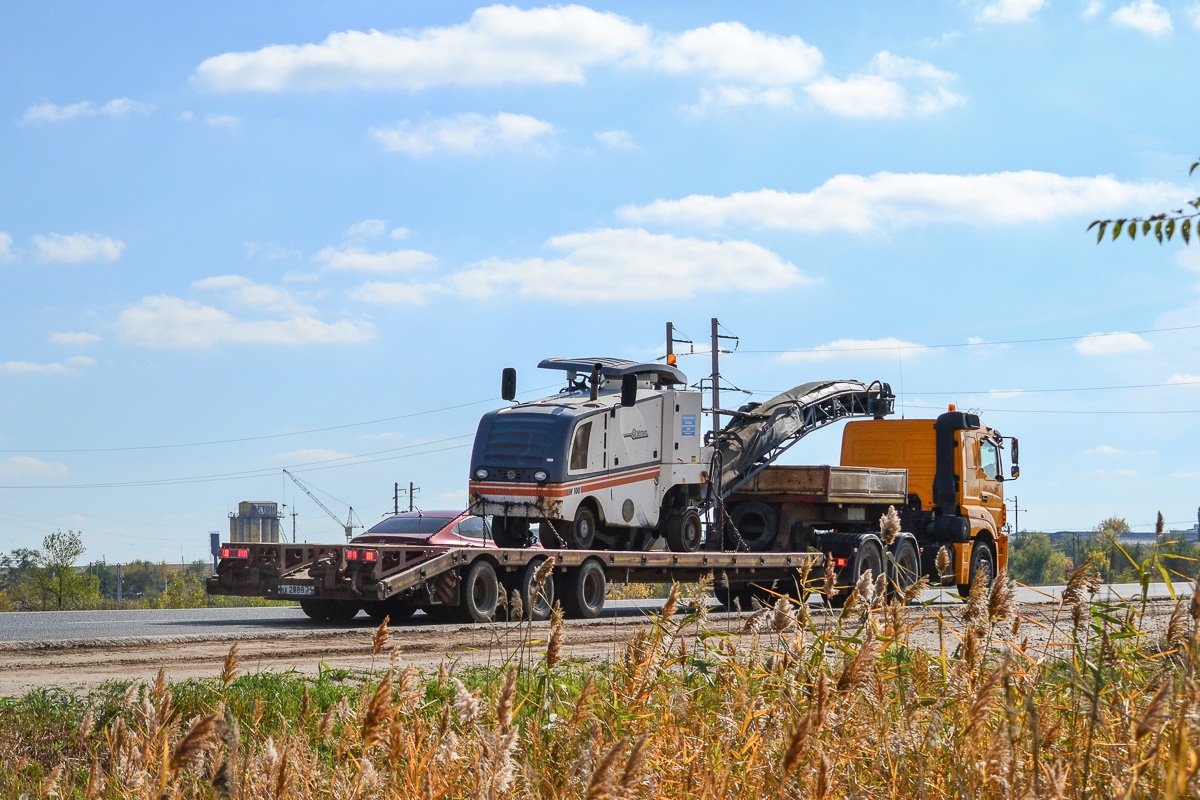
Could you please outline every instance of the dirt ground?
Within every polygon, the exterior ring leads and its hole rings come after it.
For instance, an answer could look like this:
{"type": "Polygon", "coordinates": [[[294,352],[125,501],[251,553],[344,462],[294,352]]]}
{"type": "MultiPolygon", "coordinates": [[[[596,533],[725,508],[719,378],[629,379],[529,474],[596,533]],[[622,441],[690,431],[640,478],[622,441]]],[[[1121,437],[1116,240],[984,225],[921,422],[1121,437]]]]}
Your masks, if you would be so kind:
{"type": "MultiPolygon", "coordinates": [[[[0,697],[19,695],[35,687],[57,687],[83,693],[113,679],[152,681],[161,667],[173,681],[217,676],[232,641],[228,638],[210,640],[90,642],[86,644],[52,643],[35,646],[0,646],[0,697]]],[[[401,663],[411,663],[421,670],[435,669],[443,659],[462,665],[498,664],[517,648],[526,647],[526,659],[540,660],[548,633],[548,623],[393,627],[392,642],[399,646],[401,663]]],[[[267,635],[237,639],[243,671],[289,671],[317,675],[322,666],[364,671],[372,667],[371,642],[373,629],[354,629],[267,635]]],[[[626,640],[639,627],[648,624],[645,619],[615,618],[566,623],[566,656],[586,663],[617,659],[626,640]]],[[[1024,619],[1017,641],[1028,636],[1031,654],[1052,649],[1049,632],[1056,614],[1054,606],[1020,604],[1016,610],[1024,619]]],[[[936,652],[942,644],[932,611],[915,607],[906,611],[915,626],[912,643],[936,652]]],[[[1161,635],[1174,605],[1168,601],[1153,601],[1147,609],[1142,628],[1161,635]]],[[[748,614],[711,613],[707,627],[739,637],[748,614]]],[[[939,608],[946,621],[944,640],[949,652],[956,648],[962,626],[957,617],[960,606],[939,608]]],[[[815,608],[811,614],[818,629],[833,624],[829,615],[815,608]]],[[[1057,629],[1070,628],[1070,618],[1064,614],[1057,629]]],[[[388,660],[386,655],[373,659],[376,668],[388,660]]]]}

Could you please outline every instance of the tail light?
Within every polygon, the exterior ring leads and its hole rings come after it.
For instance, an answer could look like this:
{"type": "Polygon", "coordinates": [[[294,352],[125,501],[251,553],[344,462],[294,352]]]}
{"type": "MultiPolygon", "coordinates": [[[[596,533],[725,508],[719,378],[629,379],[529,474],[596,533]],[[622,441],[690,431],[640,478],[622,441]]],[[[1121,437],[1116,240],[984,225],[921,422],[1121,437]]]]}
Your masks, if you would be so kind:
{"type": "Polygon", "coordinates": [[[249,559],[249,549],[239,549],[226,547],[221,549],[220,554],[220,558],[249,559]]]}
{"type": "Polygon", "coordinates": [[[359,560],[359,551],[355,549],[349,549],[345,551],[345,556],[346,560],[359,560]]]}
{"type": "Polygon", "coordinates": [[[362,553],[363,560],[368,562],[372,562],[376,561],[377,557],[376,551],[367,550],[362,553]]]}
{"type": "Polygon", "coordinates": [[[837,558],[835,561],[835,565],[838,567],[844,567],[847,561],[846,558],[837,558]]]}
{"type": "Polygon", "coordinates": [[[356,561],[375,562],[378,556],[377,552],[372,550],[367,550],[349,549],[345,551],[345,558],[349,561],[356,561]]]}

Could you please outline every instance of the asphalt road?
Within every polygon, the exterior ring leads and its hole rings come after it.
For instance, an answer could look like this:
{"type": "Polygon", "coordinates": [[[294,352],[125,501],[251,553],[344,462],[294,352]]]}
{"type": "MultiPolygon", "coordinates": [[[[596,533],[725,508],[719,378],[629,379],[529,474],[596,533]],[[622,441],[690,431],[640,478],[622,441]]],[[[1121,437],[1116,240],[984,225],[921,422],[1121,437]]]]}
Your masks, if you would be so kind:
{"type": "MultiPolygon", "coordinates": [[[[257,608],[103,611],[29,612],[0,614],[0,643],[66,642],[102,639],[122,640],[263,637],[346,627],[312,623],[297,607],[267,607],[257,608]]],[[[608,617],[633,617],[661,608],[662,600],[608,601],[604,614],[608,617]]],[[[1026,603],[1055,602],[1063,587],[1044,587],[1037,589],[1018,588],[1016,600],[1026,603]]],[[[1133,596],[1141,589],[1135,584],[1120,584],[1107,587],[1101,591],[1101,599],[1133,596]]],[[[960,602],[956,593],[933,589],[922,599],[928,602],[950,604],[960,602]]],[[[406,624],[421,627],[439,624],[419,612],[406,624]]],[[[1164,584],[1151,584],[1151,597],[1166,597],[1170,594],[1164,584]]],[[[369,618],[360,614],[350,627],[367,628],[374,626],[369,618]]]]}

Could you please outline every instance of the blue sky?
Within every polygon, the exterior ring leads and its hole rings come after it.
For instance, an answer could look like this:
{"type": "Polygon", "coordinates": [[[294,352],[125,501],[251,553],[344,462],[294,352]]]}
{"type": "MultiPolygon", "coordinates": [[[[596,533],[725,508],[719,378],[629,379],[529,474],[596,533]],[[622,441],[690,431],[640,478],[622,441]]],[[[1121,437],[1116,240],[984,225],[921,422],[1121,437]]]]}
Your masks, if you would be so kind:
{"type": "MultiPolygon", "coordinates": [[[[1200,2],[951,1],[904,4],[718,3],[480,6],[458,3],[8,4],[0,17],[0,273],[4,281],[0,387],[0,551],[35,545],[54,528],[83,530],[88,558],[200,558],[239,500],[279,500],[295,507],[300,537],[334,539],[339,530],[280,473],[292,467],[341,515],[349,502],[370,523],[390,508],[393,481],[418,483],[424,508],[462,505],[470,441],[479,413],[497,405],[499,368],[516,365],[527,397],[556,380],[533,369],[542,356],[661,356],[663,324],[670,319],[702,349],[712,315],[741,340],[723,366],[728,380],[760,398],[812,379],[889,380],[909,416],[935,416],[948,402],[981,410],[987,423],[1022,440],[1022,478],[1006,489],[1020,498],[1022,528],[1084,529],[1113,514],[1147,530],[1159,508],[1176,527],[1191,526],[1200,496],[1200,247],[1137,241],[1096,244],[1084,230],[1090,219],[1174,208],[1200,193],[1186,172],[1197,153],[1192,85],[1200,46],[1200,2]]],[[[841,436],[830,429],[792,451],[796,462],[836,462],[841,436]]],[[[680,361],[692,380],[708,371],[704,353],[680,361]]]]}

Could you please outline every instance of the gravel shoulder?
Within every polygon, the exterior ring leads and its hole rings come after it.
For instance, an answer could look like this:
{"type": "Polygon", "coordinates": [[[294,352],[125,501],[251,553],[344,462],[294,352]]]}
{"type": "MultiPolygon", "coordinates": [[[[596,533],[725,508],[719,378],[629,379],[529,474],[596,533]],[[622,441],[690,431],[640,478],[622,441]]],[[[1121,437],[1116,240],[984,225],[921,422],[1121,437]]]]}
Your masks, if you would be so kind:
{"type": "MultiPolygon", "coordinates": [[[[228,647],[236,640],[243,670],[318,674],[323,666],[365,671],[373,667],[370,627],[276,633],[146,639],[107,639],[86,641],[0,644],[0,662],[8,667],[0,672],[0,697],[19,695],[37,687],[55,687],[83,693],[110,681],[153,680],[160,667],[174,681],[218,676],[228,647]]],[[[545,622],[481,625],[414,625],[393,628],[393,642],[399,647],[399,659],[420,669],[435,669],[443,659],[461,665],[500,664],[519,647],[526,650],[525,658],[540,659],[550,630],[545,622]]],[[[638,628],[648,624],[645,617],[619,617],[567,622],[565,651],[568,658],[594,663],[619,658],[625,642],[638,628]]],[[[957,647],[963,628],[956,607],[941,606],[933,608],[909,607],[910,643],[936,653],[944,644],[949,652],[957,647]],[[946,623],[940,635],[935,614],[940,612],[946,623]]],[[[1058,635],[1051,639],[1056,607],[1024,603],[1016,607],[1023,620],[1016,641],[1029,637],[1029,654],[1048,652],[1063,641],[1063,631],[1072,625],[1065,613],[1058,621],[1058,635]]],[[[710,613],[706,627],[748,641],[751,637],[740,634],[748,614],[710,613]]],[[[1160,635],[1175,604],[1152,600],[1143,619],[1143,629],[1160,635]]],[[[814,608],[812,618],[819,630],[834,624],[833,616],[814,608]]],[[[685,639],[691,639],[695,630],[685,629],[685,639]]],[[[388,656],[373,659],[377,668],[388,656]]]]}

